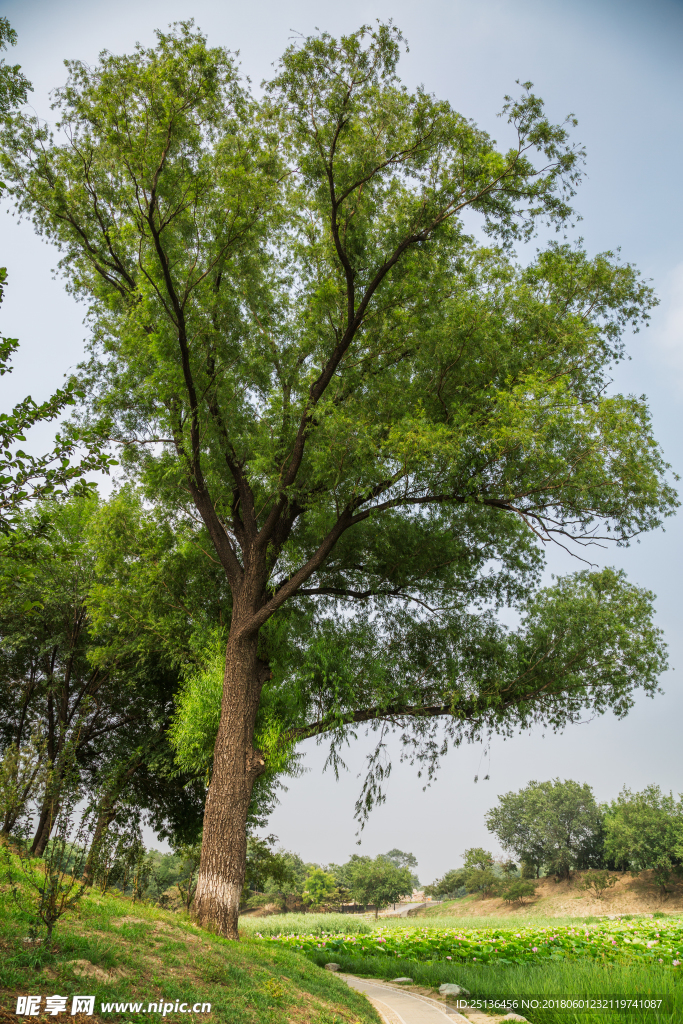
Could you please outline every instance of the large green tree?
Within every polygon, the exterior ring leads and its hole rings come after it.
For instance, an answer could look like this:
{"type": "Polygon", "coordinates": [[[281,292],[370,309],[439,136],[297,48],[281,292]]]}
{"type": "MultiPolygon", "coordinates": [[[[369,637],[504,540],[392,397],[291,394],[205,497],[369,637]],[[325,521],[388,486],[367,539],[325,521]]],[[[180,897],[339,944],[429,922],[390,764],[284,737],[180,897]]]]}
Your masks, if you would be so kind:
{"type": "Polygon", "coordinates": [[[498,797],[498,805],[486,813],[487,828],[497,837],[505,849],[513,851],[518,858],[538,869],[544,866],[564,879],[574,867],[584,868],[602,866],[603,814],[596,802],[590,785],[557,779],[541,783],[533,781],[517,793],[511,792],[498,797]]]}
{"type": "Polygon", "coordinates": [[[413,891],[413,879],[408,867],[396,867],[386,856],[381,855],[373,859],[369,857],[354,855],[344,867],[343,872],[344,882],[357,902],[365,905],[370,904],[374,906],[376,919],[379,911],[392,903],[398,902],[402,896],[410,896],[413,891]]]}
{"type": "Polygon", "coordinates": [[[662,793],[659,786],[647,786],[641,793],[634,793],[625,787],[616,799],[605,809],[605,858],[623,870],[629,869],[636,873],[642,870],[653,870],[655,881],[661,888],[663,898],[670,893],[673,880],[680,880],[683,875],[683,797],[679,795],[678,799],[671,793],[662,793]]]}
{"type": "Polygon", "coordinates": [[[255,781],[301,738],[330,734],[335,765],[341,742],[363,721],[381,729],[359,808],[362,815],[377,797],[385,774],[383,731],[396,727],[430,770],[443,747],[438,723],[452,740],[540,720],[559,728],[589,708],[627,713],[637,686],[653,693],[664,662],[661,640],[651,621],[651,597],[616,572],[584,572],[537,593],[544,542],[591,544],[603,536],[619,543],[656,526],[676,505],[643,401],[609,393],[608,366],[622,354],[622,329],[645,318],[653,295],[634,270],[608,253],[595,257],[564,244],[549,245],[526,267],[514,262],[512,245],[532,236],[537,222],[565,225],[583,154],[568,139],[572,121],[555,126],[528,87],[503,107],[512,144],[502,152],[484,131],[424,90],[408,91],[396,75],[402,37],[392,26],[367,27],[336,40],[323,33],[289,47],[259,101],[249,93],[230,54],[184,23],[131,55],[103,54],[98,64],[69,63],[69,81],[56,95],[58,134],[28,115],[5,119],[3,168],[19,207],[60,250],[69,287],[88,302],[93,333],[87,421],[96,435],[119,445],[128,468],[171,516],[200,516],[231,592],[220,715],[213,756],[195,913],[234,939],[245,868],[245,822],[255,781]],[[522,609],[520,629],[508,632],[495,618],[504,603],[522,609]],[[466,233],[462,217],[468,211],[491,237],[485,246],[466,233]]]}

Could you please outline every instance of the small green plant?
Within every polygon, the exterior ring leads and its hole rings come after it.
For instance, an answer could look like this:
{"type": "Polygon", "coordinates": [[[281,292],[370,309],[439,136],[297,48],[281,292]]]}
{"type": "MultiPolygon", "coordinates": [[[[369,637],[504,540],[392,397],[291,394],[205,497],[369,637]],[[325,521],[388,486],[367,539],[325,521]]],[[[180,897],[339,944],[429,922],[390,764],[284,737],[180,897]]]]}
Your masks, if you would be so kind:
{"type": "Polygon", "coordinates": [[[183,845],[178,847],[175,852],[182,858],[182,869],[185,876],[177,881],[177,887],[181,898],[188,913],[195,896],[197,886],[199,869],[201,857],[201,838],[197,843],[190,845],[183,845]]]}
{"type": "Polygon", "coordinates": [[[501,893],[503,900],[509,903],[518,902],[521,906],[529,899],[535,898],[536,892],[536,885],[533,881],[521,879],[511,882],[501,893]]]}
{"type": "Polygon", "coordinates": [[[41,939],[39,932],[45,928],[44,946],[47,950],[51,947],[54,927],[65,914],[74,910],[88,885],[83,875],[89,849],[90,822],[87,816],[82,817],[74,832],[73,825],[74,809],[78,796],[76,788],[64,786],[61,804],[56,808],[54,820],[50,822],[51,837],[41,858],[31,855],[28,841],[32,820],[27,817],[20,840],[12,846],[5,844],[2,849],[4,879],[9,886],[14,901],[29,920],[29,941],[37,944],[41,939]]]}
{"type": "Polygon", "coordinates": [[[577,888],[582,891],[589,892],[597,899],[602,900],[610,889],[615,885],[618,880],[618,876],[609,874],[608,870],[590,870],[578,884],[577,888]]]}

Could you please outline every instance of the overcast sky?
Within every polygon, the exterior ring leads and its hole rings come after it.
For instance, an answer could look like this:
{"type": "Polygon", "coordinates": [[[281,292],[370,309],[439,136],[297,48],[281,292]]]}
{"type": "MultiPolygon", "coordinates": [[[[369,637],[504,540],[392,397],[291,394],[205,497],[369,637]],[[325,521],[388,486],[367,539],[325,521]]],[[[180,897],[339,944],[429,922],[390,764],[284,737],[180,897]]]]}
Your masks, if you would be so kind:
{"type": "MultiPolygon", "coordinates": [[[[411,47],[400,68],[410,88],[420,83],[500,139],[503,126],[495,117],[505,93],[514,92],[516,79],[533,81],[554,120],[572,112],[580,119],[576,136],[588,149],[587,177],[575,201],[583,220],[578,229],[590,253],[621,247],[622,256],[653,279],[661,301],[649,328],[629,340],[630,361],[616,370],[613,387],[649,397],[657,434],[673,467],[681,472],[683,369],[683,210],[680,185],[683,162],[683,3],[669,0],[452,0],[348,2],[197,0],[59,0],[0,0],[0,10],[19,32],[19,44],[8,59],[20,62],[35,87],[31,102],[40,116],[49,117],[49,90],[63,82],[65,57],[95,62],[101,49],[127,53],[137,41],[151,45],[155,28],[193,16],[211,42],[240,51],[243,70],[258,85],[295,32],[348,32],[367,21],[394,19],[411,47]]],[[[663,532],[646,536],[630,549],[595,553],[596,562],[624,567],[632,580],[656,592],[658,619],[669,643],[672,669],[661,681],[665,694],[639,703],[624,722],[609,716],[573,727],[561,736],[530,734],[493,742],[489,755],[479,747],[464,747],[448,755],[437,780],[425,794],[413,768],[398,765],[389,783],[386,804],[377,810],[363,833],[361,851],[372,855],[396,847],[416,853],[421,880],[428,881],[459,863],[463,849],[477,844],[497,849],[482,820],[497,794],[555,776],[591,783],[599,800],[613,799],[624,784],[637,790],[652,782],[680,793],[683,708],[680,624],[683,602],[680,582],[683,529],[680,515],[663,532]]],[[[0,264],[9,267],[10,287],[0,318],[0,331],[22,340],[14,374],[0,381],[0,410],[30,392],[36,400],[47,397],[79,359],[84,339],[83,313],[51,273],[57,256],[34,236],[31,227],[5,218],[0,223],[0,264]]],[[[326,752],[311,741],[306,751],[307,774],[292,782],[269,826],[285,846],[309,860],[340,862],[356,851],[353,809],[368,743],[362,734],[348,751],[349,772],[336,783],[332,774],[321,774],[326,752]]],[[[572,571],[580,566],[558,552],[549,552],[549,571],[572,571]]]]}

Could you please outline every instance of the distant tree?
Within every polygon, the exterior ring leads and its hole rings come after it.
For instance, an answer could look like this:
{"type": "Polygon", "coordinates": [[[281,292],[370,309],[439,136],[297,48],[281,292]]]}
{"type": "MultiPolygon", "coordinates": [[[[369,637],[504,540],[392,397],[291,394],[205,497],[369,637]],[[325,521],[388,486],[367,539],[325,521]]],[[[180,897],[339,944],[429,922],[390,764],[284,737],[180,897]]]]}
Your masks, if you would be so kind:
{"type": "Polygon", "coordinates": [[[625,787],[617,799],[608,806],[605,815],[605,857],[618,867],[636,872],[651,869],[664,899],[672,891],[672,883],[683,876],[683,798],[676,799],[672,794],[664,794],[658,786],[652,785],[639,793],[634,793],[625,787]]]}
{"type": "Polygon", "coordinates": [[[436,880],[429,885],[425,886],[423,891],[426,896],[445,898],[455,898],[466,893],[466,872],[464,868],[457,868],[445,873],[442,877],[436,880]]]}
{"type": "Polygon", "coordinates": [[[292,892],[302,892],[310,866],[306,864],[299,855],[290,851],[282,850],[279,853],[287,867],[291,880],[290,884],[292,892]]]}
{"type": "Polygon", "coordinates": [[[331,903],[337,902],[337,883],[333,875],[319,867],[315,867],[310,870],[305,881],[303,892],[303,900],[307,905],[322,908],[331,903]]]}
{"type": "Polygon", "coordinates": [[[514,860],[509,860],[502,862],[497,862],[504,877],[511,878],[518,874],[518,866],[514,860]]]}
{"type": "Polygon", "coordinates": [[[398,868],[385,857],[379,856],[374,859],[364,856],[354,855],[345,867],[344,877],[347,885],[357,903],[374,905],[376,918],[379,911],[390,904],[398,901],[402,896],[411,895],[413,891],[413,880],[408,867],[398,868]]]}
{"type": "Polygon", "coordinates": [[[499,798],[499,805],[486,813],[487,828],[496,836],[504,848],[513,851],[521,861],[534,866],[538,878],[541,866],[565,879],[573,867],[587,867],[592,863],[599,866],[602,853],[598,845],[602,835],[602,813],[595,801],[591,787],[568,780],[557,780],[541,783],[533,781],[517,793],[510,792],[499,798]]]}
{"type": "Polygon", "coordinates": [[[418,876],[413,869],[417,868],[418,864],[417,858],[411,852],[405,852],[395,848],[383,855],[396,867],[401,868],[407,868],[411,870],[411,876],[416,889],[420,884],[418,876]]]}
{"type": "Polygon", "coordinates": [[[518,880],[509,882],[503,886],[500,893],[503,899],[507,902],[517,902],[522,905],[529,899],[534,898],[536,891],[536,885],[532,880],[518,880]]]}
{"type": "Polygon", "coordinates": [[[291,868],[286,857],[280,852],[273,849],[277,841],[277,837],[271,835],[265,838],[251,837],[248,842],[247,873],[247,883],[250,888],[262,891],[269,879],[279,882],[288,882],[291,878],[291,868]]]}
{"type": "Polygon", "coordinates": [[[469,848],[463,853],[464,867],[465,870],[481,870],[492,869],[495,862],[492,853],[481,848],[469,848]]]}
{"type": "Polygon", "coordinates": [[[500,877],[495,870],[495,862],[492,854],[482,848],[468,848],[464,854],[464,870],[465,887],[469,893],[479,893],[484,899],[496,894],[500,887],[500,877]]]}
{"type": "MultiPolygon", "coordinates": [[[[303,896],[307,878],[312,870],[320,866],[305,863],[299,855],[279,848],[275,853],[281,866],[278,872],[274,872],[266,878],[262,888],[265,898],[269,903],[273,903],[284,913],[290,910],[301,911],[306,905],[303,896]]],[[[341,896],[338,886],[332,902],[336,903],[338,894],[341,901],[341,896]]]]}

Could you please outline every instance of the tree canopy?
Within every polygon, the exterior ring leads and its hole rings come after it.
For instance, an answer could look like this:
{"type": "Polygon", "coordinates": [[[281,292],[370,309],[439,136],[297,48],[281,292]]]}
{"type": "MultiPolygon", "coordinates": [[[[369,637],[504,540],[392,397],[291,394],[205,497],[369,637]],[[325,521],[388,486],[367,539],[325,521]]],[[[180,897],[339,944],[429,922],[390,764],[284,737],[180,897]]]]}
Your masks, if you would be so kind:
{"type": "Polygon", "coordinates": [[[548,244],[526,265],[515,258],[514,244],[532,237],[538,223],[566,226],[584,154],[571,140],[572,118],[555,125],[528,84],[502,108],[510,145],[500,150],[487,133],[423,88],[410,92],[397,77],[402,35],[389,24],[335,38],[323,33],[291,45],[257,100],[227,49],[212,47],[186,22],[129,55],[102,54],[99,63],[67,62],[69,80],[56,94],[56,132],[30,113],[5,116],[2,165],[20,212],[61,249],[66,286],[87,303],[92,331],[91,355],[81,377],[87,393],[77,435],[117,446],[126,469],[171,518],[198,517],[230,590],[221,709],[216,721],[196,913],[235,938],[246,854],[245,823],[255,781],[306,737],[330,734],[335,768],[342,744],[361,722],[381,730],[358,807],[361,817],[382,794],[386,729],[401,729],[409,751],[431,770],[443,747],[438,723],[453,741],[541,721],[560,729],[589,708],[626,714],[639,687],[652,695],[665,662],[662,639],[652,622],[652,597],[612,570],[579,572],[538,591],[545,541],[587,546],[608,539],[620,544],[661,523],[677,504],[644,400],[611,392],[608,367],[623,356],[623,332],[646,321],[655,296],[636,270],[609,252],[593,256],[565,242],[548,244]],[[522,611],[518,630],[504,629],[495,614],[505,604],[522,611]],[[480,224],[477,235],[465,231],[465,210],[480,224]]]}
{"type": "Polygon", "coordinates": [[[410,896],[413,891],[413,879],[408,867],[398,867],[386,857],[381,855],[373,859],[369,857],[354,855],[344,867],[343,880],[355,900],[364,905],[370,904],[374,906],[376,918],[379,911],[392,903],[398,902],[402,896],[410,896]]]}
{"type": "MultiPolygon", "coordinates": [[[[105,504],[93,493],[43,501],[17,515],[12,533],[0,538],[0,750],[16,781],[22,775],[21,764],[34,753],[42,785],[37,798],[42,809],[33,847],[40,854],[46,846],[61,798],[63,776],[67,766],[76,773],[79,793],[100,812],[101,829],[112,823],[122,806],[147,811],[161,834],[190,838],[200,832],[205,786],[201,774],[181,772],[167,737],[184,660],[179,656],[184,643],[185,661],[191,661],[191,627],[181,618],[170,583],[174,575],[178,590],[184,583],[184,597],[191,600],[192,558],[179,556],[176,541],[166,533],[164,547],[158,535],[141,545],[141,511],[126,491],[105,504]],[[111,566],[125,563],[133,577],[140,548],[157,560],[155,580],[166,583],[165,598],[157,597],[155,618],[149,623],[142,605],[126,616],[113,602],[103,609],[111,592],[111,566]],[[126,538],[112,527],[123,515],[128,526],[137,525],[126,538]],[[168,641],[172,621],[175,646],[168,641]],[[137,506],[137,520],[130,512],[137,506]]],[[[199,628],[201,609],[195,602],[194,623],[199,628]]],[[[8,832],[16,822],[16,817],[3,825],[8,832]]]]}
{"type": "Polygon", "coordinates": [[[563,877],[567,877],[572,867],[600,866],[602,857],[602,813],[595,800],[591,787],[569,780],[556,779],[548,782],[531,782],[517,793],[510,792],[498,798],[498,805],[486,814],[487,827],[499,840],[505,849],[513,851],[518,858],[538,869],[542,867],[563,877]]]}
{"type": "Polygon", "coordinates": [[[605,834],[604,847],[606,859],[622,870],[630,869],[635,872],[648,869],[653,870],[656,882],[660,886],[663,896],[670,894],[672,876],[683,876],[683,797],[674,797],[672,793],[666,794],[657,786],[651,785],[638,794],[624,787],[618,798],[605,809],[605,834]]]}
{"type": "MultiPolygon", "coordinates": [[[[58,434],[52,452],[40,457],[25,451],[19,445],[26,441],[26,432],[38,422],[54,420],[68,407],[84,396],[76,377],[71,375],[64,387],[60,388],[47,400],[38,404],[29,395],[8,413],[0,413],[0,531],[8,532],[12,527],[20,510],[29,499],[36,499],[61,492],[70,485],[78,490],[88,489],[83,478],[87,471],[97,469],[107,471],[114,462],[98,443],[88,446],[86,454],[77,466],[69,462],[77,447],[77,434],[71,433],[69,437],[58,434]]],[[[32,86],[18,65],[8,64],[4,58],[0,58],[0,121],[14,113],[26,102],[32,86]]],[[[12,371],[11,358],[18,347],[18,340],[0,335],[0,377],[12,371]]],[[[0,17],[0,52],[17,43],[17,35],[6,17],[0,17]]],[[[0,305],[3,301],[7,280],[7,269],[0,266],[0,305]]],[[[0,197],[6,188],[5,182],[0,180],[0,197]]]]}

